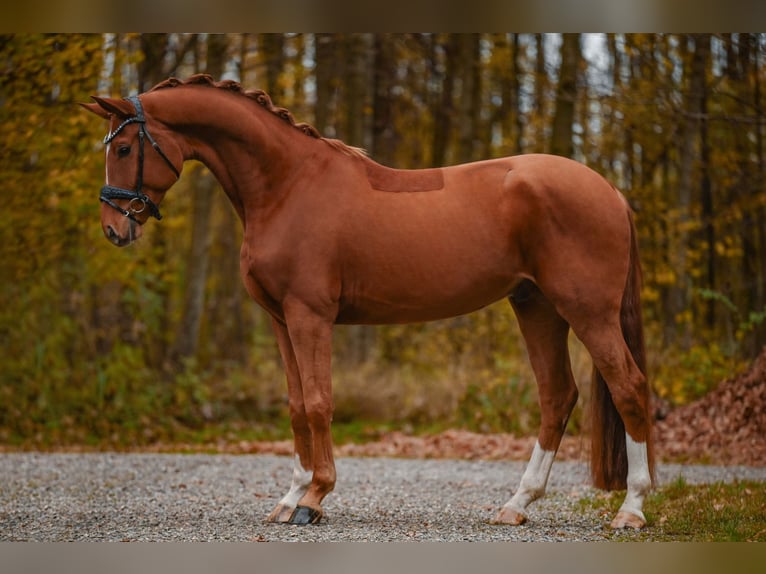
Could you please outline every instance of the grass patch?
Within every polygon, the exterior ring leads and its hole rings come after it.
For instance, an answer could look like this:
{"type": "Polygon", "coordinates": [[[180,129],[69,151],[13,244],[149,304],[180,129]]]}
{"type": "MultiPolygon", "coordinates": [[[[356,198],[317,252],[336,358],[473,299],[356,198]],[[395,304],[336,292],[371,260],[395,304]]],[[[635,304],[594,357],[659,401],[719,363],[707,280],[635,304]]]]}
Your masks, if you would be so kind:
{"type": "MultiPolygon", "coordinates": [[[[766,482],[742,481],[704,485],[690,485],[680,476],[677,481],[654,490],[647,498],[644,507],[648,527],[638,532],[614,532],[614,540],[635,541],[729,542],[766,542],[766,482]]],[[[616,513],[625,495],[623,491],[598,494],[581,501],[584,510],[596,512],[608,522],[616,513]]]]}

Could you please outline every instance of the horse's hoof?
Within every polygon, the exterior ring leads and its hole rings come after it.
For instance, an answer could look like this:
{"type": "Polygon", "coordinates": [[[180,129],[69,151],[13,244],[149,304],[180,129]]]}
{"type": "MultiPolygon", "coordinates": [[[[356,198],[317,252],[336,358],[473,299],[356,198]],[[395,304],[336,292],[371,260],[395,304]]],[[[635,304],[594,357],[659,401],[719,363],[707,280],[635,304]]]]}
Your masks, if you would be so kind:
{"type": "Polygon", "coordinates": [[[498,524],[518,526],[524,524],[527,520],[527,516],[523,513],[508,507],[503,507],[490,522],[492,524],[498,524]]]}
{"type": "Polygon", "coordinates": [[[267,518],[267,522],[274,523],[288,523],[295,509],[290,507],[285,506],[281,504],[274,508],[274,509],[267,518]]]}
{"type": "Polygon", "coordinates": [[[645,518],[627,511],[620,510],[609,526],[613,529],[617,529],[632,528],[637,530],[643,528],[646,524],[645,518]]]}
{"type": "Polygon", "coordinates": [[[302,506],[298,505],[295,509],[290,518],[288,523],[299,525],[318,524],[322,517],[322,511],[306,506],[302,506]]]}

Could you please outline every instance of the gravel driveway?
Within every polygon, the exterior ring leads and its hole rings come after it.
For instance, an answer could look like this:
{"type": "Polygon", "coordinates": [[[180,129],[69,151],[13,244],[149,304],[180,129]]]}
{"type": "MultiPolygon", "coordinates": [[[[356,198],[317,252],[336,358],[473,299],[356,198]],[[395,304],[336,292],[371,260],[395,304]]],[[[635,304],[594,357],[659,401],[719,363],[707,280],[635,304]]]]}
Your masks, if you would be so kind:
{"type": "MultiPolygon", "coordinates": [[[[64,454],[0,454],[0,541],[395,541],[418,540],[443,541],[587,541],[611,539],[604,517],[578,510],[577,499],[592,492],[585,463],[555,462],[546,498],[532,505],[528,524],[517,528],[489,525],[488,521],[515,489],[525,466],[523,462],[395,459],[385,458],[341,458],[337,460],[338,480],[336,488],[324,501],[325,517],[320,525],[312,527],[266,524],[263,519],[288,488],[292,470],[292,458],[272,455],[64,454]]],[[[658,475],[661,484],[681,476],[693,483],[747,479],[766,480],[766,468],[660,465],[658,475]]]]}

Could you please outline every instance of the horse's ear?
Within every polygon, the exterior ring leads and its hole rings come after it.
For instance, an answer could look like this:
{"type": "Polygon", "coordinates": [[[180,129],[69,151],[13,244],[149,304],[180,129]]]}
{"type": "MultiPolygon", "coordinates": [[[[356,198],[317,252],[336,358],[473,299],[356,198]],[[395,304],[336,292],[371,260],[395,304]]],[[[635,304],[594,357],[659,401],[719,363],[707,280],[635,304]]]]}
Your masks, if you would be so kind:
{"type": "Polygon", "coordinates": [[[80,106],[89,111],[105,119],[109,119],[110,114],[99,105],[95,103],[79,103],[80,106]]]}
{"type": "Polygon", "coordinates": [[[103,98],[96,96],[90,96],[96,104],[80,104],[84,107],[95,114],[108,119],[111,116],[116,116],[123,119],[134,116],[136,112],[133,104],[128,101],[123,99],[103,98]]]}

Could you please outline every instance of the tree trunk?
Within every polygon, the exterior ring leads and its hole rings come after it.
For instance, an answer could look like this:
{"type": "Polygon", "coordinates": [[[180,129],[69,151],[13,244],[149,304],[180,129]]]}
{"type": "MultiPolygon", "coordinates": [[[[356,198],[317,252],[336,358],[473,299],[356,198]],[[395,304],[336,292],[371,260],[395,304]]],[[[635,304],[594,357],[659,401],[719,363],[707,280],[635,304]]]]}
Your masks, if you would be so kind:
{"type": "MultiPolygon", "coordinates": [[[[756,116],[755,136],[757,169],[756,174],[755,189],[763,190],[766,183],[766,159],[764,155],[764,124],[766,120],[762,106],[761,97],[760,52],[756,44],[753,56],[754,82],[753,97],[756,116]]],[[[755,216],[758,233],[758,245],[759,253],[758,274],[755,278],[756,300],[755,311],[766,311],[766,207],[762,203],[756,210],[755,216]]],[[[754,347],[757,354],[766,344],[766,320],[756,327],[754,347]]],[[[757,42],[759,38],[755,37],[753,41],[757,42]]]]}
{"type": "Polygon", "coordinates": [[[394,161],[395,157],[396,135],[395,131],[393,97],[392,93],[395,81],[395,57],[391,35],[376,33],[373,42],[374,57],[373,72],[373,112],[372,135],[372,153],[375,159],[381,163],[390,166],[394,161]]]}
{"type": "Polygon", "coordinates": [[[335,34],[315,34],[315,71],[316,95],[314,127],[323,135],[328,135],[328,128],[330,127],[332,115],[331,110],[336,72],[335,34]]]}
{"type": "Polygon", "coordinates": [[[439,63],[439,59],[436,49],[432,54],[434,70],[439,78],[440,91],[433,110],[434,120],[434,127],[432,139],[432,162],[434,166],[443,166],[447,161],[447,153],[452,126],[452,120],[454,112],[453,95],[457,48],[455,35],[450,35],[436,40],[436,45],[440,47],[444,54],[443,61],[439,63]]]}
{"type": "MultiPolygon", "coordinates": [[[[365,132],[364,111],[366,99],[366,88],[369,84],[368,77],[369,62],[373,60],[370,54],[372,48],[366,37],[359,34],[353,34],[345,38],[346,54],[344,104],[345,102],[345,129],[344,140],[352,145],[364,147],[365,143],[365,132]]],[[[374,151],[378,160],[387,163],[394,158],[384,156],[388,154],[394,155],[392,141],[381,141],[381,139],[391,139],[393,135],[392,117],[390,113],[390,91],[391,85],[384,76],[392,72],[393,66],[389,61],[380,67],[375,66],[374,75],[373,98],[375,107],[374,112],[377,122],[373,125],[384,128],[382,133],[373,129],[372,139],[374,151]],[[386,106],[383,116],[389,123],[383,127],[376,123],[381,121],[377,114],[377,105],[386,106]],[[382,85],[377,84],[382,79],[382,85]],[[379,150],[384,153],[378,155],[379,150]]],[[[372,355],[377,337],[377,330],[375,326],[365,325],[348,326],[348,345],[345,357],[353,363],[359,364],[368,360],[372,355]]],[[[375,59],[377,62],[377,49],[375,49],[375,59]]]]}
{"type": "MultiPolygon", "coordinates": [[[[738,130],[737,144],[741,167],[737,193],[739,202],[743,205],[743,219],[740,229],[740,238],[742,245],[741,275],[743,296],[740,307],[745,319],[752,312],[762,312],[766,305],[766,228],[766,219],[763,206],[757,199],[757,194],[764,190],[764,158],[762,126],[763,114],[761,107],[760,81],[758,69],[759,50],[757,45],[758,39],[753,34],[739,34],[738,77],[741,83],[742,101],[751,101],[756,117],[754,128],[738,130]],[[755,170],[753,164],[751,157],[755,157],[755,170]]],[[[755,357],[766,342],[766,324],[753,324],[751,332],[746,333],[742,346],[744,356],[755,357]]]]}
{"type": "Polygon", "coordinates": [[[544,114],[545,93],[548,85],[544,47],[544,38],[543,34],[535,34],[536,57],[535,62],[535,96],[533,104],[536,113],[541,116],[544,114]]]}
{"type": "Polygon", "coordinates": [[[690,38],[694,45],[689,68],[689,80],[684,105],[685,119],[682,127],[678,168],[679,176],[677,201],[678,217],[675,227],[676,231],[670,242],[672,266],[676,274],[675,284],[671,287],[667,320],[672,327],[672,337],[686,350],[692,345],[692,325],[688,318],[684,319],[678,325],[678,319],[691,306],[691,279],[688,272],[688,255],[690,247],[690,235],[689,230],[695,180],[695,164],[697,160],[701,130],[701,123],[709,50],[709,38],[697,33],[690,38]]]}
{"type": "Polygon", "coordinates": [[[575,103],[577,95],[577,80],[578,70],[582,57],[580,43],[580,34],[564,33],[562,37],[562,43],[560,53],[561,60],[556,97],[556,105],[553,118],[550,149],[550,153],[567,157],[574,156],[573,126],[575,114],[575,103]]]}
{"type": "Polygon", "coordinates": [[[512,149],[512,153],[519,154],[523,152],[524,132],[524,119],[521,108],[522,93],[521,80],[523,73],[520,42],[518,32],[512,35],[512,73],[510,99],[510,112],[513,118],[513,125],[515,128],[515,136],[513,140],[514,144],[512,149]]]}
{"type": "Polygon", "coordinates": [[[284,67],[285,56],[284,55],[284,35],[279,33],[264,33],[259,35],[262,57],[265,67],[265,75],[266,81],[263,88],[269,95],[272,100],[277,105],[283,105],[284,91],[278,81],[284,67]]]}
{"type": "MultiPolygon", "coordinates": [[[[706,287],[711,290],[716,290],[716,263],[714,213],[712,185],[710,170],[711,159],[707,115],[707,82],[705,78],[705,68],[704,63],[709,59],[710,49],[710,35],[702,35],[698,37],[700,58],[703,62],[702,78],[700,82],[700,92],[698,102],[700,116],[699,121],[700,147],[700,187],[703,227],[706,255],[706,287]]],[[[707,301],[704,317],[707,328],[711,330],[715,327],[715,303],[712,299],[707,301]]]]}
{"type": "Polygon", "coordinates": [[[370,61],[369,57],[370,49],[367,36],[360,34],[351,34],[345,41],[347,55],[345,73],[345,130],[344,139],[348,144],[359,147],[365,147],[365,109],[367,100],[368,72],[370,61]]]}
{"type": "MultiPolygon", "coordinates": [[[[511,155],[521,152],[523,133],[523,123],[520,110],[521,68],[518,34],[496,34],[494,38],[493,52],[499,54],[494,57],[500,62],[492,67],[493,75],[491,80],[499,93],[500,99],[500,106],[492,108],[493,117],[490,135],[487,139],[488,145],[493,140],[496,125],[500,128],[501,142],[500,152],[504,155],[511,155]],[[511,61],[511,66],[507,67],[507,60],[511,61]]],[[[489,153],[483,154],[489,158],[489,153]]]]}
{"type": "Polygon", "coordinates": [[[143,92],[147,91],[162,79],[164,79],[165,72],[164,63],[165,57],[168,47],[168,34],[152,34],[141,34],[141,51],[143,56],[138,69],[139,92],[143,92]]]}
{"type": "MultiPolygon", "coordinates": [[[[197,354],[201,322],[203,313],[209,262],[210,234],[210,216],[213,203],[214,193],[218,186],[213,174],[198,165],[197,169],[204,170],[200,176],[191,179],[189,192],[192,198],[191,244],[188,257],[185,295],[181,319],[171,354],[172,359],[177,362],[197,354]]],[[[207,43],[206,73],[216,78],[222,74],[226,55],[227,43],[225,36],[219,35],[209,35],[207,43]]]]}
{"type": "Polygon", "coordinates": [[[476,33],[459,34],[459,58],[461,87],[458,109],[458,162],[463,163],[478,159],[477,152],[481,140],[480,133],[480,121],[481,101],[480,34],[476,33]]]}

